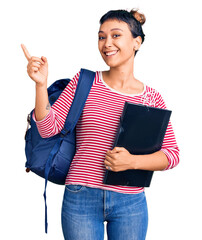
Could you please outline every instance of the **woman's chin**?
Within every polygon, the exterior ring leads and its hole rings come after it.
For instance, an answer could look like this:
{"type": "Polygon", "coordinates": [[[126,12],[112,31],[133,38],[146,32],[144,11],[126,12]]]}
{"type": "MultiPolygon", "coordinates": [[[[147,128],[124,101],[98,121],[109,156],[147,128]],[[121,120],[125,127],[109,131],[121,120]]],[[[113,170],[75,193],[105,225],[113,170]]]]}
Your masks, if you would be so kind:
{"type": "Polygon", "coordinates": [[[119,64],[114,62],[105,61],[105,62],[110,68],[114,68],[119,66],[119,64]]]}

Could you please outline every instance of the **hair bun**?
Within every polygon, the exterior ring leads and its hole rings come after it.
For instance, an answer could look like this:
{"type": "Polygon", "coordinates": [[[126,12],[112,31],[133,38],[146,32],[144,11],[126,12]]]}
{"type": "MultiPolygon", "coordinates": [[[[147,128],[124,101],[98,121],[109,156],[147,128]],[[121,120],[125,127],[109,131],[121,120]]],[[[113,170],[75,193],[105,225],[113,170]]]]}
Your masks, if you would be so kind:
{"type": "Polygon", "coordinates": [[[138,12],[138,10],[131,10],[130,12],[136,20],[140,22],[141,26],[142,25],[145,23],[146,19],[145,15],[141,13],[138,12]]]}

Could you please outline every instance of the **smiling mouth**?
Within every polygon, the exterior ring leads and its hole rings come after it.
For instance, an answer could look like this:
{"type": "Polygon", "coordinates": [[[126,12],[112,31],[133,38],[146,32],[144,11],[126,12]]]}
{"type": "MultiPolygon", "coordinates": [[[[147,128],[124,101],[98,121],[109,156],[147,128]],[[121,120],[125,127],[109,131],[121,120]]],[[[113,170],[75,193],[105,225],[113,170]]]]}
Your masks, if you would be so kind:
{"type": "Polygon", "coordinates": [[[114,50],[116,51],[105,52],[103,53],[107,56],[111,56],[115,55],[118,51],[119,50],[114,50]]]}

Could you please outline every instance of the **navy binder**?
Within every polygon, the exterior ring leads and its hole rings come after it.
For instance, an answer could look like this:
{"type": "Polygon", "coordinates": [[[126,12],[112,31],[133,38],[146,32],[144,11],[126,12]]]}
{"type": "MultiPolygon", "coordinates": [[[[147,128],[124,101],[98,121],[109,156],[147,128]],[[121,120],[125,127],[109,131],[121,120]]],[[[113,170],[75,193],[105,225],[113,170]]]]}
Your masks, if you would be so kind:
{"type": "MultiPolygon", "coordinates": [[[[133,103],[125,102],[124,108],[121,116],[119,125],[113,148],[116,146],[126,148],[131,154],[140,155],[148,154],[153,153],[161,149],[164,137],[169,121],[171,115],[171,111],[166,109],[162,109],[133,103]]],[[[135,187],[149,187],[150,185],[153,174],[153,171],[141,170],[129,170],[117,172],[106,170],[106,172],[103,183],[105,184],[112,185],[137,186],[135,187]]]]}

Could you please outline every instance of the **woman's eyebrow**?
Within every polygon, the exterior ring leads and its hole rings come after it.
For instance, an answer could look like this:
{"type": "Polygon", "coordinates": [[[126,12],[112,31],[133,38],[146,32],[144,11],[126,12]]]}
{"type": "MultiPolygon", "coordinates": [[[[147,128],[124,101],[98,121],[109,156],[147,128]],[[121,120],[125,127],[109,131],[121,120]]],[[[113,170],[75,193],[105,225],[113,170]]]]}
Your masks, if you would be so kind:
{"type": "Polygon", "coordinates": [[[110,30],[112,31],[116,30],[123,31],[122,29],[118,28],[114,28],[110,30]]]}
{"type": "MultiPolygon", "coordinates": [[[[109,31],[112,31],[119,30],[120,31],[124,31],[122,29],[118,28],[114,28],[109,31]]],[[[100,31],[97,33],[104,33],[104,31],[100,31]]]]}

